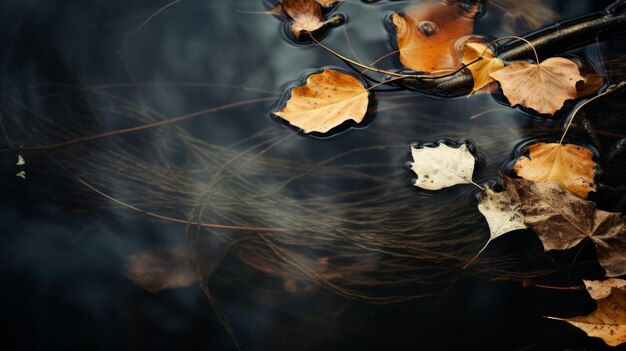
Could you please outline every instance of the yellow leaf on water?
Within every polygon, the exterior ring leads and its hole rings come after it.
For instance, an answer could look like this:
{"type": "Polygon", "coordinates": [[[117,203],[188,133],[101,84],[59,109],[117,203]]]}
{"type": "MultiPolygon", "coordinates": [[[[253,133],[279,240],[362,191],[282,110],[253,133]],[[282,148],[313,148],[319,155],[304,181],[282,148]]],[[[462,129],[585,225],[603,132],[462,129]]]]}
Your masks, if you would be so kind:
{"type": "Polygon", "coordinates": [[[479,43],[468,43],[463,48],[462,63],[467,65],[482,56],[482,59],[473,63],[467,67],[470,71],[472,75],[474,83],[473,88],[469,96],[495,80],[489,74],[504,67],[503,61],[494,56],[493,52],[484,45],[479,43]]]}
{"type": "Polygon", "coordinates": [[[400,55],[400,60],[403,65],[415,71],[430,72],[441,70],[450,70],[461,67],[454,62],[452,54],[454,41],[462,37],[473,33],[473,17],[478,9],[473,7],[472,12],[465,12],[458,5],[440,1],[426,1],[409,5],[402,15],[395,12],[392,16],[392,21],[396,28],[397,44],[400,55]]]}
{"type": "Polygon", "coordinates": [[[491,77],[498,81],[502,87],[503,92],[512,106],[519,104],[543,114],[553,114],[561,108],[566,100],[577,98],[576,83],[584,79],[580,74],[577,64],[569,59],[558,57],[554,57],[545,60],[539,64],[517,61],[497,71],[490,73],[491,77]]]}
{"type": "Polygon", "coordinates": [[[291,124],[302,129],[306,133],[314,132],[325,133],[349,120],[353,120],[357,123],[361,123],[366,114],[369,101],[369,95],[362,83],[353,76],[330,69],[326,69],[320,73],[311,74],[307,79],[305,85],[296,87],[291,90],[291,95],[285,106],[274,114],[285,120],[291,124]]]}
{"type": "Polygon", "coordinates": [[[513,168],[517,175],[528,180],[539,182],[557,182],[564,188],[576,195],[582,198],[587,199],[589,191],[596,191],[596,185],[594,181],[596,164],[593,160],[593,152],[587,148],[572,144],[564,144],[539,142],[528,147],[529,155],[520,157],[513,168]]]}
{"type": "Polygon", "coordinates": [[[626,342],[626,291],[622,289],[612,289],[609,296],[597,301],[597,309],[592,313],[586,316],[575,317],[564,319],[569,323],[586,332],[588,336],[601,338],[608,346],[616,346],[626,342]]]}

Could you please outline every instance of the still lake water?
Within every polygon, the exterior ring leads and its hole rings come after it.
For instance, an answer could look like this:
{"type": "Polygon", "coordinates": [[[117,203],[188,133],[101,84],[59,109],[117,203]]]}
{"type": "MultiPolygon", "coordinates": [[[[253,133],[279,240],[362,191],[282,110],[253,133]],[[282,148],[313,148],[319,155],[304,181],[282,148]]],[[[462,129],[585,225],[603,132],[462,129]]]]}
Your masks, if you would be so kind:
{"type": "MultiPolygon", "coordinates": [[[[470,139],[476,144],[482,161],[473,178],[480,182],[495,178],[517,145],[527,138],[560,137],[561,122],[535,119],[499,103],[489,94],[445,100],[403,91],[376,94],[377,113],[365,125],[329,138],[308,138],[273,120],[269,113],[282,88],[308,70],[330,65],[345,67],[338,59],[316,46],[293,43],[276,17],[251,12],[267,11],[267,2],[247,0],[182,0],[160,10],[169,3],[152,0],[63,1],[5,0],[0,5],[0,112],[5,130],[0,138],[1,164],[0,258],[3,342],[10,349],[160,350],[181,349],[407,349],[586,350],[603,349],[603,343],[566,324],[544,319],[543,315],[565,317],[592,312],[595,304],[582,292],[523,288],[524,278],[548,285],[577,286],[582,278],[601,278],[591,245],[582,248],[575,264],[569,267],[580,248],[544,255],[536,235],[522,231],[495,240],[470,269],[459,268],[481,248],[488,236],[488,227],[475,205],[476,188],[460,186],[433,193],[413,190],[405,167],[411,142],[470,139]],[[180,117],[187,116],[178,123],[39,150],[29,148],[180,117]],[[197,222],[236,226],[274,228],[254,231],[197,227],[197,222]],[[15,166],[19,154],[26,160],[25,166],[15,166]],[[14,175],[25,170],[26,180],[14,175]]],[[[382,18],[407,4],[402,1],[347,1],[336,9],[347,21],[326,33],[325,45],[369,63],[393,50],[382,18]]],[[[571,135],[605,153],[626,133],[623,92],[588,107],[571,135]]],[[[618,211],[626,177],[625,152],[605,163],[599,181],[607,187],[595,198],[606,210],[618,211]]],[[[624,79],[623,36],[573,53],[581,56],[600,55],[610,80],[624,79]]],[[[603,9],[609,1],[545,1],[563,19],[603,9]]],[[[511,34],[500,27],[502,12],[490,7],[475,24],[475,33],[493,38],[511,34]]],[[[384,60],[379,67],[400,68],[394,60],[384,60]]]]}

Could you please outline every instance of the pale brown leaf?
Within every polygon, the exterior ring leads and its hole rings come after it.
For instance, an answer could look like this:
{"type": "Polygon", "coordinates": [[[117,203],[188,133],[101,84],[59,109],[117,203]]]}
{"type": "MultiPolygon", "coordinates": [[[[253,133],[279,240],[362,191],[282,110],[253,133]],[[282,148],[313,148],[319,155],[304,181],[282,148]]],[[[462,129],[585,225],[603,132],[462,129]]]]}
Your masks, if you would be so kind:
{"type": "Polygon", "coordinates": [[[577,64],[568,59],[557,57],[552,57],[538,64],[518,61],[490,74],[492,78],[498,81],[502,87],[503,92],[512,106],[519,104],[543,114],[553,114],[561,108],[566,100],[577,98],[576,83],[582,80],[577,64]]]}

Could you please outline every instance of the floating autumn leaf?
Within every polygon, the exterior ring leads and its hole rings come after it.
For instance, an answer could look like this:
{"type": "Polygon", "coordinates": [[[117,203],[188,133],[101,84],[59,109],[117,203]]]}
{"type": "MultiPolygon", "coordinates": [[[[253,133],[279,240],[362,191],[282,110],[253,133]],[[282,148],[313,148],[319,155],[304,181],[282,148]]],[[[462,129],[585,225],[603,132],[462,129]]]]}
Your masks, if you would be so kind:
{"type": "Polygon", "coordinates": [[[324,18],[321,5],[329,5],[337,1],[295,0],[282,0],[280,4],[271,12],[278,15],[283,14],[292,19],[291,28],[292,32],[298,37],[304,32],[313,32],[324,26],[324,18]]]}
{"type": "Polygon", "coordinates": [[[595,300],[599,300],[605,298],[610,295],[612,289],[619,289],[626,290],[626,280],[619,279],[613,278],[608,279],[600,281],[601,280],[583,280],[589,294],[595,300]]]}
{"type": "Polygon", "coordinates": [[[598,300],[596,310],[592,313],[586,316],[582,316],[565,319],[550,317],[552,319],[567,321],[569,323],[586,332],[588,336],[601,338],[608,346],[616,346],[626,342],[626,291],[622,289],[617,289],[613,288],[607,297],[598,300]]]}
{"type": "Polygon", "coordinates": [[[493,81],[495,80],[489,74],[504,67],[503,61],[495,57],[492,51],[482,44],[478,43],[468,43],[463,47],[462,56],[462,63],[466,65],[470,64],[467,68],[469,69],[472,75],[474,84],[472,90],[469,95],[471,95],[493,81]],[[473,63],[471,63],[481,56],[482,59],[473,63]]]}
{"type": "Polygon", "coordinates": [[[391,18],[396,30],[397,45],[400,53],[400,60],[403,65],[416,71],[429,72],[450,69],[454,69],[460,67],[454,62],[452,54],[454,42],[461,37],[473,34],[473,18],[478,8],[473,7],[471,12],[466,12],[458,5],[440,1],[426,1],[409,5],[405,10],[403,15],[394,12],[391,18]]]}
{"type": "Polygon", "coordinates": [[[566,100],[577,98],[576,83],[583,80],[576,63],[568,59],[559,57],[552,57],[538,64],[534,64],[520,61],[514,62],[497,71],[490,73],[491,77],[498,81],[502,85],[503,92],[512,106],[519,104],[543,114],[553,114],[561,108],[566,100]]]}
{"type": "Polygon", "coordinates": [[[469,261],[463,266],[466,268],[473,263],[489,244],[493,240],[509,232],[528,228],[524,223],[524,217],[521,211],[521,205],[514,185],[510,184],[502,192],[495,192],[488,187],[481,193],[478,204],[479,211],[485,218],[488,224],[490,231],[490,237],[481,250],[469,261]]]}
{"type": "Polygon", "coordinates": [[[458,147],[451,147],[443,143],[441,143],[434,147],[425,146],[420,148],[412,146],[411,149],[413,161],[410,167],[418,177],[415,182],[414,186],[428,190],[437,190],[459,184],[472,183],[472,177],[475,165],[475,159],[466,144],[462,144],[458,147]]]}
{"type": "Polygon", "coordinates": [[[587,199],[589,191],[596,191],[596,186],[594,180],[596,164],[593,160],[593,152],[587,148],[572,144],[564,144],[539,142],[528,147],[529,155],[520,157],[513,168],[517,175],[526,179],[538,182],[556,182],[569,191],[582,198],[587,199]]]}
{"type": "Polygon", "coordinates": [[[546,251],[551,250],[564,250],[575,246],[584,239],[589,238],[595,244],[599,262],[606,272],[606,276],[612,277],[626,274],[626,225],[624,217],[621,213],[614,213],[598,210],[594,202],[581,199],[564,189],[557,183],[539,183],[521,179],[511,179],[519,194],[525,224],[537,233],[546,251]]]}
{"type": "Polygon", "coordinates": [[[330,69],[325,69],[320,73],[311,74],[307,77],[306,84],[292,89],[290,98],[282,109],[274,113],[291,124],[302,129],[306,133],[314,132],[325,133],[349,120],[359,123],[363,120],[367,111],[369,99],[368,92],[360,81],[353,76],[330,69]]]}

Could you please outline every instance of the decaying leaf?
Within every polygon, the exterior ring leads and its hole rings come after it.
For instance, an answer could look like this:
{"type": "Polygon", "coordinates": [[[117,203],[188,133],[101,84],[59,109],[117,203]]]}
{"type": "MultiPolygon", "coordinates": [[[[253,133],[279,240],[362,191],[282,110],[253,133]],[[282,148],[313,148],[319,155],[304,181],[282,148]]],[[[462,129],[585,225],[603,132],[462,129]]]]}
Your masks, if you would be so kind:
{"type": "Polygon", "coordinates": [[[490,229],[490,241],[506,233],[516,230],[525,229],[524,216],[521,210],[521,205],[514,185],[508,185],[503,192],[495,192],[488,187],[481,193],[478,205],[478,209],[487,221],[490,229]]]}
{"type": "Polygon", "coordinates": [[[597,304],[597,309],[592,313],[586,316],[573,317],[564,320],[582,330],[586,332],[588,336],[601,338],[608,346],[616,346],[626,342],[626,290],[613,288],[607,298],[598,299],[597,304]]]}
{"type": "Polygon", "coordinates": [[[589,294],[595,300],[599,300],[608,297],[610,294],[612,289],[619,289],[626,290],[626,280],[619,279],[615,278],[610,278],[602,281],[598,280],[583,280],[589,294]]]}
{"type": "Polygon", "coordinates": [[[396,29],[397,42],[401,63],[405,66],[416,71],[429,72],[459,68],[452,56],[454,42],[461,37],[473,34],[473,18],[478,8],[473,8],[472,12],[467,12],[458,5],[440,1],[431,1],[412,3],[405,9],[404,14],[393,13],[392,21],[396,29]]]}
{"type": "Polygon", "coordinates": [[[526,179],[539,182],[556,182],[569,191],[582,198],[586,199],[590,191],[596,191],[596,185],[594,181],[596,164],[593,160],[593,152],[587,148],[572,144],[547,143],[542,142],[533,144],[528,147],[529,155],[520,157],[513,168],[517,175],[526,179]]]}
{"type": "Polygon", "coordinates": [[[306,84],[292,89],[290,98],[286,104],[281,110],[274,113],[291,124],[302,129],[305,133],[316,132],[325,133],[348,120],[353,120],[357,123],[361,122],[366,115],[369,99],[368,92],[359,80],[347,74],[330,69],[326,69],[319,73],[312,74],[306,79],[306,84]]]}
{"type": "Polygon", "coordinates": [[[471,183],[473,173],[475,165],[475,161],[474,157],[469,150],[466,144],[463,144],[457,148],[441,143],[434,147],[411,147],[413,161],[411,167],[417,178],[414,185],[423,189],[430,190],[437,190],[459,184],[471,183]]]}
{"type": "Polygon", "coordinates": [[[488,187],[481,193],[478,204],[478,209],[487,221],[490,231],[490,237],[482,248],[470,261],[465,264],[464,268],[466,268],[474,262],[487,247],[491,241],[509,232],[527,228],[524,222],[524,217],[520,207],[521,207],[515,186],[510,184],[501,192],[495,192],[488,187]]]}
{"type": "MultiPolygon", "coordinates": [[[[315,0],[282,0],[278,7],[273,10],[273,13],[284,14],[292,20],[291,27],[292,32],[298,37],[304,32],[313,32],[324,26],[324,17],[322,12],[321,3],[315,0]]],[[[329,4],[333,2],[325,1],[329,4]]]]}
{"type": "Polygon", "coordinates": [[[512,106],[519,104],[543,114],[553,114],[561,108],[566,100],[577,98],[576,83],[582,80],[577,64],[567,58],[554,57],[537,64],[520,61],[516,61],[501,69],[489,74],[501,84],[504,93],[512,106]]]}
{"type": "Polygon", "coordinates": [[[557,183],[539,183],[521,179],[512,179],[520,198],[522,211],[525,217],[524,223],[537,233],[546,251],[568,249],[576,245],[585,238],[592,240],[596,248],[599,262],[606,272],[606,276],[613,277],[626,274],[626,225],[624,217],[621,213],[614,213],[598,210],[594,202],[581,199],[563,188],[557,183]]]}
{"type": "Polygon", "coordinates": [[[482,59],[467,66],[472,75],[474,84],[470,95],[479,90],[495,80],[489,74],[504,67],[503,61],[495,57],[492,51],[482,44],[478,43],[468,43],[463,47],[462,58],[462,63],[467,65],[482,56],[482,59]]]}

